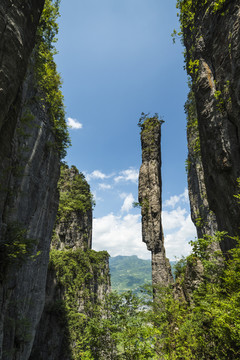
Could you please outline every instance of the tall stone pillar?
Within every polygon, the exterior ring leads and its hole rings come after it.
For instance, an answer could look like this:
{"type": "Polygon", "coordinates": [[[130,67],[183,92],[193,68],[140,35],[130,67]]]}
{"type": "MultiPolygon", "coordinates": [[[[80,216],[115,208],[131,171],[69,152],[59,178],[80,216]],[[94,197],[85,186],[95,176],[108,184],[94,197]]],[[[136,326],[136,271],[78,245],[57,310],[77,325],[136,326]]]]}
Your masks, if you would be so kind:
{"type": "Polygon", "coordinates": [[[153,286],[160,285],[167,285],[173,282],[169,260],[166,258],[165,251],[161,216],[162,210],[162,192],[161,169],[161,152],[160,148],[161,134],[161,125],[162,121],[158,119],[158,115],[151,118],[144,116],[143,117],[139,124],[141,128],[142,163],[139,175],[139,202],[141,206],[142,224],[142,239],[146,244],[148,249],[152,254],[152,278],[153,286]]]}

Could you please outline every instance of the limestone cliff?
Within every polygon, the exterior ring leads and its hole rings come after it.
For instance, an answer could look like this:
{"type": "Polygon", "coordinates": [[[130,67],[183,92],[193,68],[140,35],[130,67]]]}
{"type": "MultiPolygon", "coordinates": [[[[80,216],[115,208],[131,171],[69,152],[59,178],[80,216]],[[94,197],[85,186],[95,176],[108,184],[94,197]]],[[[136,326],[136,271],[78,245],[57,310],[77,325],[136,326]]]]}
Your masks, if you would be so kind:
{"type": "MultiPolygon", "coordinates": [[[[0,101],[1,105],[0,124],[0,222],[1,229],[0,244],[0,266],[1,272],[0,295],[0,359],[5,360],[25,360],[29,358],[37,325],[40,319],[44,304],[45,290],[51,235],[55,220],[58,203],[57,181],[59,176],[60,158],[62,148],[58,137],[59,133],[54,123],[52,107],[50,103],[49,92],[40,79],[39,72],[42,68],[39,62],[38,52],[39,46],[43,46],[43,20],[38,31],[38,41],[33,51],[36,30],[44,1],[2,1],[0,6],[0,27],[1,31],[0,44],[0,72],[1,80],[0,101]]],[[[53,59],[49,57],[50,61],[44,63],[53,67],[53,59]]]]}
{"type": "Polygon", "coordinates": [[[141,135],[142,157],[142,163],[139,175],[139,203],[141,207],[142,221],[142,236],[143,240],[147,245],[148,250],[150,250],[152,254],[152,277],[153,285],[167,285],[173,281],[170,265],[165,253],[164,240],[161,217],[162,209],[162,204],[161,193],[162,189],[161,176],[161,153],[160,149],[161,131],[161,120],[159,120],[157,116],[151,118],[144,116],[140,119],[141,135]]]}
{"type": "Polygon", "coordinates": [[[188,177],[188,188],[191,210],[191,218],[196,227],[198,237],[200,238],[207,234],[212,236],[217,230],[217,224],[215,214],[209,208],[209,206],[206,191],[204,171],[201,158],[200,143],[199,138],[198,123],[195,98],[192,90],[190,90],[187,101],[185,105],[185,109],[187,117],[187,130],[188,152],[188,158],[186,162],[186,166],[188,177]]]}
{"type": "Polygon", "coordinates": [[[24,90],[22,99],[24,104],[28,103],[27,108],[23,105],[19,118],[18,125],[13,138],[12,166],[13,170],[9,178],[6,201],[2,219],[2,254],[3,258],[2,269],[4,274],[2,292],[5,311],[2,313],[3,319],[3,359],[27,359],[30,352],[36,326],[40,318],[44,302],[44,292],[46,280],[50,241],[56,215],[58,199],[57,184],[59,173],[59,156],[54,149],[49,149],[46,143],[55,141],[48,115],[42,104],[32,98],[38,93],[32,82],[32,74],[29,73],[23,86],[24,90]],[[6,294],[10,296],[6,303],[6,294]],[[36,253],[37,257],[32,258],[36,253]]]}
{"type": "MultiPolygon", "coordinates": [[[[239,121],[240,105],[239,95],[240,73],[239,50],[240,27],[239,16],[239,1],[224,1],[177,1],[181,11],[180,16],[183,34],[183,38],[186,49],[186,65],[188,72],[192,79],[192,87],[196,105],[197,122],[196,127],[197,131],[194,136],[198,136],[199,131],[199,153],[201,157],[202,168],[198,164],[198,173],[193,174],[191,169],[190,174],[192,185],[195,181],[195,190],[189,190],[196,193],[192,198],[192,207],[196,205],[199,211],[202,203],[196,204],[196,198],[199,191],[197,181],[202,187],[201,192],[210,211],[215,214],[216,218],[217,229],[227,231],[231,236],[239,234],[239,227],[240,205],[235,196],[239,191],[237,179],[240,175],[240,150],[239,137],[240,125],[239,121]]],[[[220,244],[224,252],[234,246],[234,241],[228,238],[220,244]]]]}
{"type": "MultiPolygon", "coordinates": [[[[1,133],[5,130],[8,134],[8,139],[11,135],[11,132],[7,131],[7,128],[13,131],[16,120],[17,113],[9,118],[9,112],[14,103],[17,105],[18,103],[17,99],[19,95],[22,82],[26,72],[29,57],[35,44],[35,35],[39,20],[44,4],[44,0],[35,0],[34,3],[30,0],[23,1],[19,0],[2,0],[0,6],[0,85],[0,106],[1,110],[0,115],[0,127],[1,133]]],[[[5,143],[7,144],[6,138],[5,143]]]]}
{"type": "Polygon", "coordinates": [[[91,249],[92,245],[92,209],[93,201],[89,186],[83,175],[73,166],[69,169],[67,165],[62,165],[60,178],[58,188],[59,186],[60,198],[58,215],[55,227],[54,236],[52,242],[52,247],[59,249],[69,248],[78,249],[91,249]]]}
{"type": "Polygon", "coordinates": [[[110,290],[110,280],[108,259],[109,255],[105,252],[98,252],[91,250],[92,238],[92,199],[90,188],[83,175],[73,166],[69,169],[67,165],[62,165],[59,183],[60,200],[56,225],[54,233],[47,280],[45,305],[42,317],[38,327],[32,352],[30,359],[35,360],[67,360],[79,358],[84,342],[84,332],[86,325],[98,308],[100,313],[105,296],[110,290]]]}

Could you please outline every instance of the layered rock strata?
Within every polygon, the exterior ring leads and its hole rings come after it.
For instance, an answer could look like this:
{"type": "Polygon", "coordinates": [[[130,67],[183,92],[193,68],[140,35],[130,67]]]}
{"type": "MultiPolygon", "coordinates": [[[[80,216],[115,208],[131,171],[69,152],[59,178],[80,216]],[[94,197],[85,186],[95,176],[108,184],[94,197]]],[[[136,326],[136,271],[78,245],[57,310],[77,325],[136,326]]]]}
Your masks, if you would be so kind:
{"type": "MultiPolygon", "coordinates": [[[[238,180],[240,176],[240,144],[239,140],[240,130],[240,100],[239,96],[240,76],[240,64],[239,49],[240,39],[239,2],[228,1],[214,2],[210,1],[199,1],[189,2],[187,7],[181,1],[181,19],[184,42],[186,49],[186,60],[188,73],[192,77],[193,91],[196,101],[200,150],[204,176],[204,186],[206,190],[206,197],[210,210],[215,214],[218,230],[227,232],[232,236],[239,235],[240,203],[234,196],[239,193],[238,180]]],[[[221,244],[222,251],[226,251],[234,246],[234,240],[227,238],[221,244]]],[[[197,174],[201,182],[201,174],[197,174]]]]}
{"type": "Polygon", "coordinates": [[[141,125],[141,130],[142,162],[139,175],[139,191],[138,195],[142,218],[142,239],[146,244],[148,249],[152,254],[152,279],[153,285],[167,285],[173,281],[170,264],[165,254],[164,240],[161,217],[162,211],[162,202],[161,193],[162,189],[161,176],[161,153],[160,149],[161,131],[161,122],[157,117],[149,118],[146,117],[141,125]]]}

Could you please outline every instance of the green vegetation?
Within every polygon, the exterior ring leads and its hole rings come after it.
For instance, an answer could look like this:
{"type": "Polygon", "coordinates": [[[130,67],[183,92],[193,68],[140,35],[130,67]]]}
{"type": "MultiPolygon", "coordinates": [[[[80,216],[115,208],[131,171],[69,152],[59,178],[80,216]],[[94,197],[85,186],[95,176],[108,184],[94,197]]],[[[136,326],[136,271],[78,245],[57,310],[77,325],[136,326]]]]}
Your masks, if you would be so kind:
{"type": "Polygon", "coordinates": [[[240,353],[240,241],[236,239],[237,247],[229,252],[224,261],[218,252],[210,254],[207,250],[212,243],[221,241],[228,235],[225,233],[218,233],[213,237],[208,236],[192,242],[193,252],[187,259],[182,258],[175,268],[176,281],[183,284],[186,266],[192,266],[197,260],[202,262],[203,268],[200,285],[193,291],[191,303],[187,303],[183,298],[174,296],[174,290],[173,286],[157,288],[155,300],[147,303],[130,292],[119,294],[115,292],[109,294],[101,304],[97,301],[88,289],[87,284],[91,287],[92,273],[85,270],[89,268],[89,263],[84,254],[72,254],[75,252],[63,252],[60,258],[56,256],[57,251],[51,255],[51,264],[56,268],[58,280],[64,287],[68,287],[65,296],[65,310],[67,314],[67,321],[70,338],[70,342],[76,344],[72,349],[74,360],[83,359],[167,359],[220,360],[239,359],[240,353]],[[85,313],[80,315],[76,305],[79,289],[84,289],[85,293],[82,298],[86,300],[85,313]]]}
{"type": "Polygon", "coordinates": [[[58,213],[58,220],[62,221],[67,218],[67,217],[72,211],[84,213],[89,210],[91,210],[94,205],[93,197],[90,191],[90,187],[82,173],[79,173],[76,167],[72,166],[72,169],[69,169],[67,165],[63,164],[61,166],[61,172],[59,181],[58,186],[60,194],[59,206],[58,213]]]}
{"type": "Polygon", "coordinates": [[[151,131],[154,127],[159,125],[160,123],[160,126],[163,122],[164,124],[164,120],[160,118],[159,120],[159,116],[157,113],[152,117],[149,116],[149,113],[145,114],[143,111],[141,114],[141,116],[139,119],[138,126],[140,127],[141,131],[151,131]]]}
{"type": "Polygon", "coordinates": [[[154,304],[155,311],[159,316],[154,320],[160,331],[163,335],[159,345],[165,356],[164,359],[232,359],[239,359],[240,351],[240,322],[239,318],[240,310],[239,300],[240,296],[240,284],[239,280],[240,270],[240,241],[236,239],[238,244],[237,247],[229,252],[230,257],[225,260],[220,261],[218,251],[214,256],[209,254],[206,250],[212,242],[219,242],[227,235],[224,233],[217,233],[215,237],[208,236],[203,239],[199,239],[192,243],[193,247],[193,254],[181,263],[179,274],[185,274],[181,271],[186,265],[186,263],[191,263],[198,259],[202,262],[204,269],[200,286],[193,293],[192,304],[187,304],[183,301],[175,300],[171,293],[171,289],[162,289],[159,294],[159,297],[154,304]]]}
{"type": "Polygon", "coordinates": [[[151,272],[152,272],[150,260],[143,260],[134,255],[135,256],[122,256],[110,257],[109,262],[111,277],[111,283],[112,289],[117,291],[118,293],[122,293],[127,291],[131,291],[136,294],[140,294],[142,286],[145,284],[151,284],[151,272]]]}
{"type": "Polygon", "coordinates": [[[119,295],[115,292],[104,294],[105,298],[100,301],[96,291],[97,287],[107,285],[107,281],[106,262],[109,255],[105,252],[96,252],[92,250],[85,251],[79,250],[71,250],[63,251],[53,250],[50,254],[50,260],[49,267],[56,273],[57,283],[60,288],[64,289],[64,298],[56,301],[48,311],[56,317],[61,327],[65,329],[64,346],[67,357],[72,360],[117,359],[154,359],[154,351],[153,346],[154,342],[153,335],[156,330],[147,321],[146,312],[139,308],[142,304],[138,297],[130,292],[119,295]],[[84,309],[79,312],[79,304],[83,305],[84,309]]]}
{"type": "Polygon", "coordinates": [[[177,0],[177,7],[180,11],[179,18],[180,16],[181,29],[188,28],[192,31],[194,30],[194,23],[196,12],[203,10],[212,14],[222,10],[224,5],[226,2],[226,0],[216,0],[212,1],[206,0],[177,0]]]}
{"type": "MultiPolygon", "coordinates": [[[[191,38],[193,42],[201,38],[201,34],[199,32],[199,28],[195,25],[195,20],[199,19],[199,13],[202,17],[206,13],[213,15],[218,12],[222,15],[226,14],[222,11],[226,2],[226,0],[187,0],[177,0],[176,6],[179,11],[178,16],[179,16],[181,32],[174,30],[172,35],[174,43],[176,35],[181,37],[183,44],[185,35],[186,35],[188,43],[191,38]]],[[[200,60],[196,57],[194,44],[188,49],[188,53],[185,52],[186,69],[189,75],[196,81],[198,80],[198,71],[200,64],[200,60]]]]}
{"type": "Polygon", "coordinates": [[[201,159],[201,153],[200,140],[198,126],[198,120],[197,115],[196,102],[194,94],[192,87],[192,83],[190,79],[188,80],[189,90],[188,97],[184,107],[186,116],[187,118],[187,127],[188,143],[189,153],[188,158],[186,161],[186,172],[188,172],[190,168],[192,162],[201,159]]]}
{"type": "Polygon", "coordinates": [[[138,123],[138,125],[142,131],[140,132],[142,140],[144,139],[144,141],[142,141],[142,152],[145,156],[150,157],[152,153],[155,153],[158,146],[158,144],[156,144],[156,128],[158,132],[163,122],[165,121],[160,118],[160,120],[157,112],[153,117],[149,117],[149,114],[142,113],[138,123]]]}
{"type": "Polygon", "coordinates": [[[89,338],[87,333],[92,325],[91,318],[97,320],[100,316],[100,301],[97,297],[96,286],[107,285],[107,281],[108,274],[106,270],[106,264],[108,257],[107,252],[98,252],[91,250],[84,251],[80,250],[66,250],[62,251],[56,250],[51,250],[50,256],[49,268],[55,271],[57,282],[60,288],[64,289],[64,299],[58,300],[54,303],[49,311],[56,316],[60,324],[64,327],[65,331],[64,347],[67,354],[72,360],[85,359],[89,357],[83,357],[84,352],[88,353],[95,350],[90,346],[94,342],[98,342],[97,338],[89,338]],[[79,313],[79,303],[83,305],[83,310],[79,313]],[[69,353],[71,351],[71,358],[69,353]]]}
{"type": "Polygon", "coordinates": [[[8,224],[4,238],[4,240],[0,244],[0,267],[2,276],[7,266],[11,264],[18,265],[18,266],[25,262],[28,259],[35,259],[40,253],[34,254],[34,250],[36,246],[37,241],[28,237],[27,232],[24,226],[16,222],[11,222],[13,223],[8,224]]]}
{"type": "Polygon", "coordinates": [[[66,123],[65,120],[65,111],[63,101],[63,96],[61,92],[61,79],[56,69],[54,58],[56,51],[54,44],[57,40],[56,37],[58,30],[57,19],[59,15],[59,4],[60,0],[46,0],[44,9],[40,21],[37,34],[37,42],[35,48],[35,67],[37,82],[42,94],[42,98],[41,100],[46,108],[48,114],[52,123],[56,141],[53,145],[59,153],[62,159],[66,154],[66,148],[70,145],[70,141],[66,123]]]}
{"type": "MultiPolygon", "coordinates": [[[[152,279],[152,275],[151,260],[146,260],[140,259],[135,255],[131,256],[118,256],[109,258],[109,262],[111,277],[111,286],[113,291],[117,291],[120,295],[125,292],[130,291],[139,296],[143,293],[144,286],[151,284],[152,279]]],[[[176,261],[169,261],[173,271],[175,267],[176,261]]]]}

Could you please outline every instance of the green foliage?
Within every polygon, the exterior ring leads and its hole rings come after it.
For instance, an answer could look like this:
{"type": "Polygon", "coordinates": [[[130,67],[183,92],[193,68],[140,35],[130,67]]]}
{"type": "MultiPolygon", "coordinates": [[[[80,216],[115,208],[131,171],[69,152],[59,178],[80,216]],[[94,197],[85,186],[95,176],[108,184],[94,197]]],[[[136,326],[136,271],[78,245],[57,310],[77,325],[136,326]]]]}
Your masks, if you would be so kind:
{"type": "Polygon", "coordinates": [[[142,204],[139,202],[133,202],[132,204],[133,208],[138,208],[139,209],[140,208],[141,210],[142,204]]]}
{"type": "Polygon", "coordinates": [[[88,325],[86,329],[87,334],[86,338],[89,342],[89,346],[88,355],[90,351],[92,356],[88,358],[93,359],[116,359],[121,360],[126,359],[130,360],[147,359],[157,359],[154,348],[157,331],[149,322],[148,314],[145,310],[141,309],[142,303],[140,299],[130,292],[127,292],[120,295],[115,292],[111,292],[107,297],[102,312],[106,315],[99,318],[94,318],[88,325]]]}
{"type": "Polygon", "coordinates": [[[16,222],[11,222],[13,223],[8,224],[4,237],[4,241],[0,243],[0,257],[1,271],[3,272],[7,266],[11,264],[20,265],[28,259],[35,259],[39,255],[39,251],[37,254],[33,254],[37,241],[34,239],[29,238],[27,234],[27,230],[20,224],[16,222]]]}
{"type": "Polygon", "coordinates": [[[138,208],[143,209],[141,210],[145,213],[147,213],[149,209],[149,201],[146,197],[142,202],[133,202],[133,204],[132,204],[134,208],[138,208]]]}
{"type": "Polygon", "coordinates": [[[199,12],[204,9],[206,12],[210,12],[212,14],[216,13],[218,11],[222,10],[223,7],[226,2],[226,0],[216,0],[212,1],[206,0],[177,0],[177,4],[176,6],[180,11],[181,12],[177,15],[180,17],[180,21],[182,32],[184,28],[188,28],[192,31],[194,31],[194,23],[195,17],[197,12],[199,12]]]}
{"type": "MultiPolygon", "coordinates": [[[[226,81],[225,85],[224,83],[223,91],[219,90],[215,90],[214,96],[216,100],[216,102],[217,108],[219,112],[223,113],[228,105],[231,104],[230,87],[230,81],[226,81]]],[[[217,84],[215,80],[215,85],[217,88],[217,84]]]]}
{"type": "Polygon", "coordinates": [[[115,257],[110,257],[109,262],[111,277],[111,283],[112,289],[122,293],[130,290],[139,295],[141,294],[141,287],[145,284],[151,284],[151,264],[150,260],[145,260],[137,258],[137,256],[119,256],[115,257]]]}
{"type": "Polygon", "coordinates": [[[50,254],[50,261],[49,266],[56,274],[57,282],[58,286],[64,289],[64,299],[55,301],[57,302],[48,310],[57,317],[60,324],[65,330],[65,349],[69,359],[75,360],[86,359],[120,359],[154,359],[154,353],[155,334],[157,331],[149,322],[146,311],[141,309],[142,301],[130,291],[119,295],[115,292],[106,295],[102,302],[96,296],[96,280],[97,286],[107,284],[107,279],[101,275],[106,268],[106,261],[109,255],[105,252],[97,252],[90,250],[86,252],[79,250],[70,250],[64,251],[52,250],[50,254]],[[79,304],[84,304],[84,310],[79,311],[79,304]]]}
{"type": "MultiPolygon", "coordinates": [[[[95,323],[100,316],[100,306],[99,301],[96,297],[96,286],[107,284],[106,262],[108,258],[107,252],[96,252],[92,250],[83,251],[81,250],[67,250],[63,251],[53,250],[50,253],[50,259],[49,266],[56,274],[58,286],[64,289],[64,299],[56,302],[49,311],[56,315],[60,324],[65,328],[65,349],[70,359],[74,360],[87,359],[87,353],[91,354],[94,349],[89,347],[93,341],[98,341],[98,339],[88,339],[87,333],[92,325],[92,320],[94,317],[95,323]],[[83,304],[84,310],[79,313],[79,303],[83,304]],[[105,270],[105,278],[101,275],[105,270]]],[[[89,359],[94,359],[98,357],[89,357],[89,359]]]]}
{"type": "MultiPolygon", "coordinates": [[[[240,353],[240,279],[240,243],[239,239],[235,239],[237,243],[237,247],[229,252],[230,257],[221,261],[219,257],[219,253],[211,254],[207,250],[213,242],[220,242],[226,237],[226,233],[222,232],[217,232],[214,237],[207,236],[201,239],[192,242],[193,250],[193,254],[187,259],[187,263],[193,262],[195,258],[201,260],[204,270],[200,286],[194,291],[193,296],[192,303],[188,304],[174,297],[173,292],[171,288],[161,288],[156,291],[157,297],[153,307],[152,321],[159,331],[160,335],[157,342],[157,351],[162,354],[162,359],[194,359],[199,360],[226,359],[239,359],[240,353]]],[[[179,265],[177,265],[178,274],[183,275],[186,264],[186,259],[181,259],[179,265]]]]}
{"type": "Polygon", "coordinates": [[[236,180],[237,184],[237,188],[238,192],[235,196],[234,194],[234,198],[236,198],[238,203],[240,203],[240,178],[237,178],[237,182],[236,180]]]}
{"type": "MultiPolygon", "coordinates": [[[[100,304],[91,292],[93,274],[102,264],[105,254],[98,263],[98,254],[94,252],[55,251],[51,253],[50,266],[54,266],[59,284],[65,288],[64,309],[67,313],[67,322],[64,326],[68,326],[70,343],[75,345],[72,349],[72,359],[137,359],[160,359],[226,360],[230,359],[237,360],[240,356],[240,239],[235,239],[237,245],[235,249],[231,250],[225,260],[221,258],[217,251],[214,255],[207,250],[215,242],[219,243],[228,235],[223,232],[217,232],[214,237],[207,236],[203,238],[192,242],[193,254],[186,259],[182,258],[179,263],[175,265],[175,274],[177,279],[183,279],[186,267],[194,264],[198,258],[203,265],[202,281],[198,287],[193,293],[192,302],[189,304],[174,295],[173,287],[158,287],[155,291],[155,297],[154,302],[150,301],[147,307],[142,300],[130,292],[119,295],[115,292],[110,293],[100,304]],[[86,306],[84,313],[78,313],[79,293],[86,306]]],[[[57,307],[59,316],[64,313],[61,302],[57,307]]]]}
{"type": "Polygon", "coordinates": [[[182,276],[185,272],[187,264],[187,259],[184,257],[183,257],[175,263],[173,267],[174,272],[174,276],[176,280],[177,279],[181,277],[182,277],[182,276]]]}
{"type": "Polygon", "coordinates": [[[76,211],[84,213],[89,210],[91,210],[95,203],[94,202],[93,197],[90,191],[90,187],[85,178],[83,174],[78,172],[78,170],[74,166],[70,170],[67,165],[63,164],[62,163],[60,177],[58,185],[60,196],[58,214],[58,219],[61,221],[67,218],[67,217],[71,212],[76,211]],[[76,173],[72,176],[71,174],[72,169],[76,173]]]}
{"type": "Polygon", "coordinates": [[[191,164],[191,163],[201,158],[201,150],[199,133],[198,126],[198,120],[197,115],[196,102],[194,94],[192,87],[192,82],[189,77],[188,81],[189,91],[187,100],[184,107],[186,116],[187,118],[187,127],[188,143],[189,153],[188,158],[186,161],[185,167],[187,174],[190,168],[191,164]]]}
{"type": "MultiPolygon", "coordinates": [[[[212,15],[219,12],[224,15],[223,9],[226,2],[226,0],[187,0],[177,0],[176,8],[179,9],[178,17],[179,15],[180,25],[181,31],[177,33],[175,29],[173,33],[173,38],[175,42],[176,35],[180,35],[183,43],[186,35],[187,41],[191,39],[193,44],[198,39],[201,34],[199,34],[199,29],[196,25],[194,21],[199,20],[199,16],[203,16],[208,13],[212,15]]],[[[185,54],[186,69],[189,75],[196,81],[198,80],[198,71],[200,64],[200,60],[196,56],[195,47],[192,45],[185,54]]]]}
{"type": "Polygon", "coordinates": [[[155,115],[153,117],[149,117],[149,113],[145,114],[143,111],[141,114],[141,116],[139,119],[138,126],[140,127],[141,131],[150,131],[156,126],[160,125],[164,123],[164,120],[160,118],[159,120],[159,116],[156,112],[155,115]]]}
{"type": "Polygon", "coordinates": [[[188,72],[191,74],[197,75],[199,68],[199,61],[200,60],[196,59],[194,61],[191,59],[190,58],[188,65],[188,72]]]}
{"type": "Polygon", "coordinates": [[[66,154],[66,148],[70,145],[70,141],[66,123],[65,120],[65,111],[63,101],[63,96],[61,92],[61,86],[62,84],[60,76],[57,71],[54,59],[56,52],[54,44],[57,40],[56,37],[58,30],[57,19],[59,15],[59,0],[46,0],[44,9],[40,21],[37,34],[37,43],[35,47],[36,67],[36,74],[39,86],[43,95],[43,101],[46,105],[47,111],[52,122],[56,140],[55,147],[58,151],[62,159],[66,154]]]}

